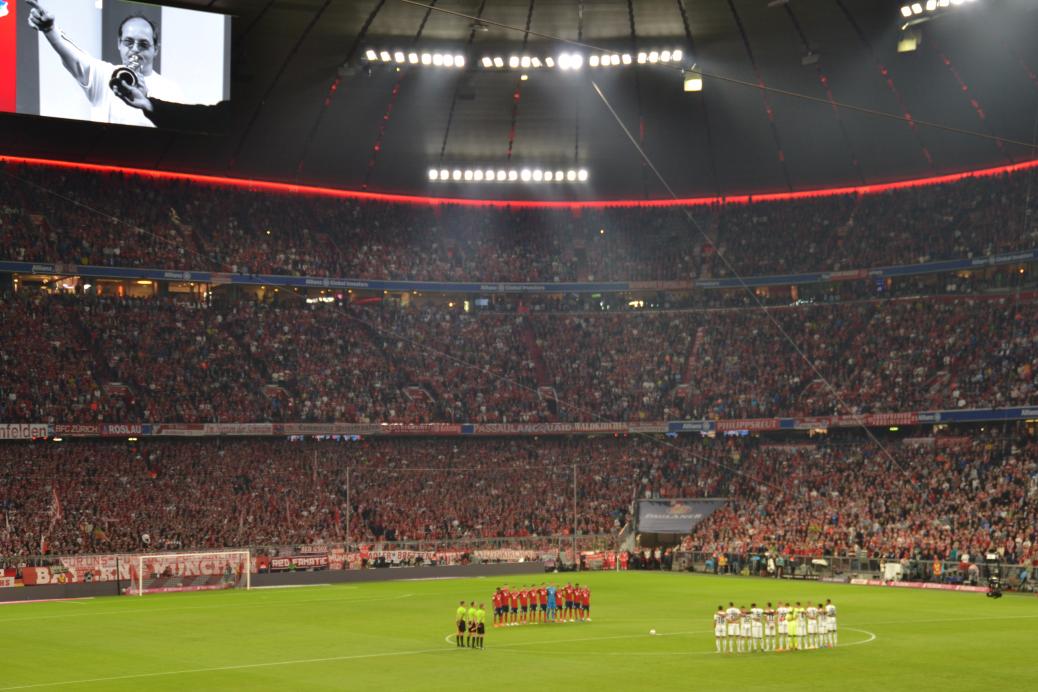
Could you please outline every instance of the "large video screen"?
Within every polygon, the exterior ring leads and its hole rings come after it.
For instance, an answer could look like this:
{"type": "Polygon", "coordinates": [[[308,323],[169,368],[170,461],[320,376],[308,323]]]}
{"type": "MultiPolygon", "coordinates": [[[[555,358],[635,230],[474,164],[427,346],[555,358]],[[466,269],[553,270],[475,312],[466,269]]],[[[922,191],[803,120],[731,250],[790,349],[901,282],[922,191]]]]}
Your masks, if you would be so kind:
{"type": "Polygon", "coordinates": [[[0,0],[0,111],[135,126],[209,130],[219,127],[221,113],[230,100],[230,17],[221,14],[118,0],[0,0]],[[174,104],[199,104],[194,109],[174,104]]]}

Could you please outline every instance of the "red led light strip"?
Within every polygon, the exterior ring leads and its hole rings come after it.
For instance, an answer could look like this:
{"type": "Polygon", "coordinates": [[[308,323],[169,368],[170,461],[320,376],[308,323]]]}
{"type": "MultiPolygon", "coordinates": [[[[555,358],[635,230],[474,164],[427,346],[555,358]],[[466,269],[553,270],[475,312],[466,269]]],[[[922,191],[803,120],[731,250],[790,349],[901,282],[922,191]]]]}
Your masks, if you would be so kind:
{"type": "Polygon", "coordinates": [[[826,188],[780,193],[643,200],[601,200],[565,201],[477,199],[438,197],[371,192],[230,177],[156,170],[5,155],[0,155],[0,162],[139,176],[145,178],[182,181],[259,191],[420,205],[451,205],[479,207],[551,208],[568,209],[592,208],[701,206],[715,204],[746,204],[760,202],[784,201],[852,194],[877,194],[900,189],[951,183],[974,177],[989,177],[1038,168],[1038,159],[1020,163],[938,176],[867,185],[826,188]]]}

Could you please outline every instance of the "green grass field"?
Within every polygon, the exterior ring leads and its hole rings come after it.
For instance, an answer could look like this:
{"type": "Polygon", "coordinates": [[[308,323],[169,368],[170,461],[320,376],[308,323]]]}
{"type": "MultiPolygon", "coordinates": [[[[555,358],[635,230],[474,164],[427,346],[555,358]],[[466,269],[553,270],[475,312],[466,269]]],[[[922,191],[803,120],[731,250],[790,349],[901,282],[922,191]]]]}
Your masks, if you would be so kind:
{"type": "Polygon", "coordinates": [[[290,589],[145,596],[0,606],[0,690],[55,688],[95,690],[383,689],[387,690],[456,689],[606,690],[714,686],[720,689],[960,690],[1027,689],[1038,677],[1038,598],[1021,596],[992,600],[984,595],[664,573],[593,573],[578,575],[593,588],[592,622],[488,629],[485,651],[456,648],[453,642],[453,612],[460,598],[489,600],[496,582],[490,579],[414,581],[290,589]],[[817,600],[831,597],[839,610],[840,648],[781,654],[716,655],[711,616],[718,603],[778,600],[817,600]]]}

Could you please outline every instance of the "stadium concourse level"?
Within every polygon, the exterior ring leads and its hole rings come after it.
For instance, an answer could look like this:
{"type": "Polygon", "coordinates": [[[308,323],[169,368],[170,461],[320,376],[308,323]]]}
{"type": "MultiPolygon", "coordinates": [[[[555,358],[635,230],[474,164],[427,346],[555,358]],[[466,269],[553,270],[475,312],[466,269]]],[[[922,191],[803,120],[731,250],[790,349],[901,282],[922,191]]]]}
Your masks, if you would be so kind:
{"type": "Polygon", "coordinates": [[[336,198],[279,194],[46,167],[0,164],[8,175],[0,189],[0,259],[226,272],[376,279],[505,282],[685,280],[731,276],[720,255],[743,276],[855,269],[977,256],[1038,246],[1038,226],[1027,212],[1035,170],[862,196],[851,195],[780,202],[702,206],[689,209],[711,240],[707,241],[678,208],[525,210],[357,202],[336,198]]]}
{"type": "Polygon", "coordinates": [[[572,527],[572,465],[578,467],[577,533],[617,535],[630,518],[633,500],[645,497],[729,497],[731,502],[702,523],[686,541],[684,549],[744,556],[772,551],[776,554],[954,560],[997,550],[1004,563],[1038,565],[1038,439],[1021,424],[1002,429],[973,429],[947,439],[948,445],[917,445],[887,440],[889,456],[873,444],[853,436],[822,443],[746,438],[681,437],[666,443],[644,437],[564,438],[369,438],[355,443],[297,442],[273,439],[105,441],[6,443],[0,456],[0,493],[6,521],[0,523],[0,557],[37,556],[44,545],[48,554],[150,552],[343,542],[347,511],[352,543],[385,540],[432,542],[490,537],[543,537],[545,550],[572,527]],[[350,468],[350,506],[346,506],[346,467],[350,468]]]}
{"type": "Polygon", "coordinates": [[[427,422],[656,421],[898,412],[1031,405],[1038,401],[1038,299],[1028,294],[856,302],[789,307],[764,313],[758,309],[575,313],[467,313],[436,305],[272,304],[249,301],[206,304],[159,297],[140,299],[50,294],[23,289],[0,298],[0,422],[90,423],[259,422],[427,422]],[[829,389],[777,328],[772,317],[835,390],[829,389]]]}

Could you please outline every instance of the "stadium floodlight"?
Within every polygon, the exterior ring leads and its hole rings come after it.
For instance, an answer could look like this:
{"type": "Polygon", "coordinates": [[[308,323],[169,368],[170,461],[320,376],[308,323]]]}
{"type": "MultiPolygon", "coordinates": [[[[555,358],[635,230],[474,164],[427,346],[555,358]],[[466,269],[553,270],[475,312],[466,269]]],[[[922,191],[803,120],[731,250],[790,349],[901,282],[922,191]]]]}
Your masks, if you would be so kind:
{"type": "Polygon", "coordinates": [[[499,182],[504,182],[507,178],[507,172],[500,168],[497,172],[496,180],[499,182]]]}
{"type": "Polygon", "coordinates": [[[365,55],[366,59],[369,61],[376,61],[378,58],[378,54],[372,49],[367,49],[365,55]]]}
{"type": "Polygon", "coordinates": [[[450,54],[444,54],[442,58],[444,66],[449,67],[454,67],[454,56],[450,54]]]}
{"type": "Polygon", "coordinates": [[[668,50],[664,50],[660,52],[660,61],[664,63],[670,62],[671,58],[671,52],[668,50]]]}
{"type": "Polygon", "coordinates": [[[514,69],[519,68],[520,60],[518,56],[513,55],[508,58],[508,64],[509,68],[514,69]]]}
{"type": "Polygon", "coordinates": [[[525,69],[530,67],[531,63],[531,58],[525,55],[520,58],[520,66],[525,69]]]}
{"type": "Polygon", "coordinates": [[[551,170],[547,171],[544,171],[543,176],[544,181],[547,182],[552,182],[553,178],[553,174],[551,170]]]}
{"type": "Polygon", "coordinates": [[[571,169],[567,171],[566,176],[566,181],[572,182],[577,179],[577,172],[571,169]]]}
{"type": "Polygon", "coordinates": [[[524,182],[529,182],[532,177],[532,170],[524,168],[520,172],[520,179],[524,182]]]}
{"type": "Polygon", "coordinates": [[[630,65],[632,62],[632,55],[625,53],[621,56],[621,60],[624,65],[630,65]]]}
{"type": "Polygon", "coordinates": [[[479,182],[483,181],[484,175],[484,171],[481,169],[475,169],[473,172],[473,177],[474,181],[479,182]]]}
{"type": "Polygon", "coordinates": [[[481,61],[484,68],[493,68],[493,59],[487,56],[484,56],[481,61]]]}
{"type": "Polygon", "coordinates": [[[534,169],[532,175],[533,180],[536,182],[541,182],[544,177],[544,172],[540,169],[534,169]]]}
{"type": "Polygon", "coordinates": [[[531,59],[532,66],[535,68],[539,68],[542,67],[542,63],[540,59],[540,58],[536,57],[536,56],[531,59]]]}
{"type": "Polygon", "coordinates": [[[945,8],[950,6],[950,0],[939,0],[938,4],[939,4],[940,7],[945,8]]]}
{"type": "Polygon", "coordinates": [[[405,54],[401,51],[396,51],[393,55],[394,61],[399,64],[405,63],[405,54]]]}
{"type": "Polygon", "coordinates": [[[433,53],[433,66],[442,66],[444,61],[443,59],[443,55],[439,53],[433,53]]]}
{"type": "Polygon", "coordinates": [[[504,66],[504,62],[502,57],[498,56],[493,59],[493,63],[496,68],[503,68],[504,66]]]}
{"type": "Polygon", "coordinates": [[[548,68],[554,68],[555,66],[555,62],[553,58],[549,56],[545,58],[545,63],[548,68]]]}
{"type": "Polygon", "coordinates": [[[563,53],[558,56],[558,64],[560,69],[564,71],[569,70],[571,63],[571,59],[569,53],[563,53]]]}
{"type": "Polygon", "coordinates": [[[432,62],[432,58],[431,54],[427,53],[421,53],[421,63],[424,65],[430,65],[432,62]]]}
{"type": "Polygon", "coordinates": [[[904,18],[910,18],[912,15],[912,11],[911,6],[905,5],[900,8],[901,13],[904,18]]]}
{"type": "Polygon", "coordinates": [[[588,171],[585,169],[580,169],[577,173],[577,179],[581,182],[587,181],[588,177],[588,171]]]}
{"type": "Polygon", "coordinates": [[[562,182],[565,180],[565,176],[563,171],[559,170],[558,169],[555,173],[554,178],[556,182],[562,182]]]}
{"type": "Polygon", "coordinates": [[[437,181],[439,178],[439,171],[436,169],[430,169],[428,172],[428,179],[431,181],[437,181]]]}
{"type": "Polygon", "coordinates": [[[648,58],[647,53],[643,52],[639,52],[637,55],[637,60],[638,64],[645,64],[648,58]]]}
{"type": "Polygon", "coordinates": [[[683,57],[683,53],[681,49],[676,49],[671,52],[671,57],[672,61],[676,62],[680,62],[683,57]]]}
{"type": "MultiPolygon", "coordinates": [[[[599,67],[599,57],[593,54],[589,58],[589,67],[594,68],[599,67]]],[[[608,63],[608,59],[604,63],[606,66],[608,63]]]]}
{"type": "Polygon", "coordinates": [[[445,181],[449,180],[449,171],[446,169],[441,169],[440,172],[440,179],[441,181],[445,181]]]}
{"type": "Polygon", "coordinates": [[[621,65],[621,55],[613,53],[610,57],[610,61],[611,65],[616,66],[621,65]]]}
{"type": "Polygon", "coordinates": [[[911,5],[912,13],[916,15],[922,14],[923,10],[922,3],[916,2],[911,5]]]}
{"type": "Polygon", "coordinates": [[[579,54],[573,54],[571,57],[571,68],[574,70],[580,70],[583,65],[583,56],[579,54]]]}
{"type": "Polygon", "coordinates": [[[457,181],[461,180],[462,176],[462,171],[459,169],[454,169],[452,172],[452,180],[457,181]]]}
{"type": "Polygon", "coordinates": [[[937,0],[927,0],[925,7],[926,11],[932,12],[937,9],[937,0]]]}
{"type": "Polygon", "coordinates": [[[473,171],[470,169],[465,169],[463,173],[463,179],[466,181],[472,181],[474,177],[473,171]]]}
{"type": "Polygon", "coordinates": [[[383,50],[379,54],[380,59],[384,62],[391,62],[392,57],[388,51],[383,50]]]}
{"type": "Polygon", "coordinates": [[[513,169],[507,172],[507,177],[509,181],[513,182],[518,180],[518,172],[513,169]]]}
{"type": "Polygon", "coordinates": [[[460,54],[454,55],[454,63],[455,67],[459,68],[463,68],[466,64],[466,60],[464,56],[460,54]]]}
{"type": "Polygon", "coordinates": [[[702,74],[694,69],[683,70],[683,87],[685,92],[701,92],[703,89],[703,83],[702,74]]]}
{"type": "Polygon", "coordinates": [[[659,53],[656,51],[651,51],[648,56],[649,62],[654,64],[659,61],[659,53]]]}
{"type": "Polygon", "coordinates": [[[418,53],[410,52],[407,57],[410,64],[418,64],[419,58],[418,53]]]}

